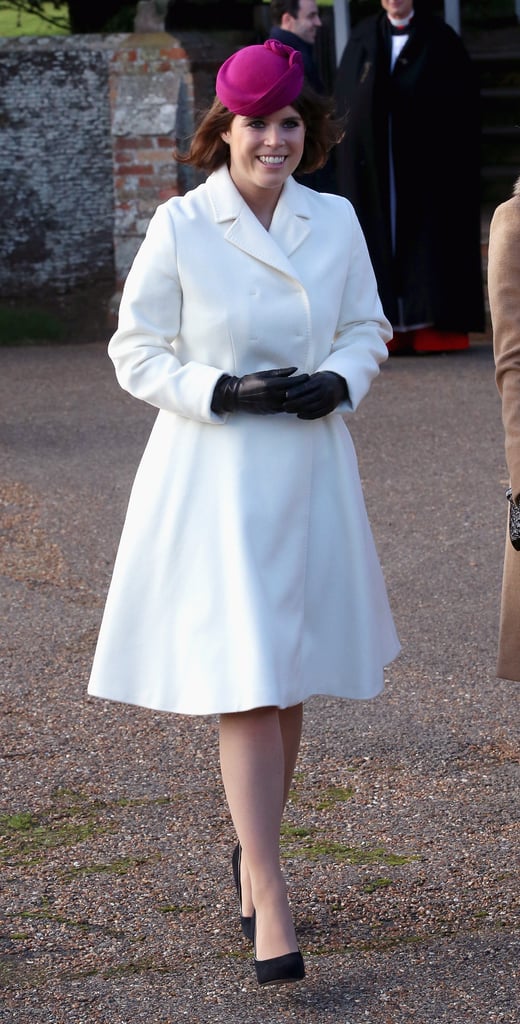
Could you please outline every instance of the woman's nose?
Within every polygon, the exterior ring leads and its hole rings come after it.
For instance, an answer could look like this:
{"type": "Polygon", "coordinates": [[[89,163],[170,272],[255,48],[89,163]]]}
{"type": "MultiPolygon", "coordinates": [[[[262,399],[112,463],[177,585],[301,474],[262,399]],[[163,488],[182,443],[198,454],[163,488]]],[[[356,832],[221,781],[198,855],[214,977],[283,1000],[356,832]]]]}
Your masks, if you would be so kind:
{"type": "Polygon", "coordinates": [[[267,129],[265,135],[265,143],[268,145],[273,146],[277,145],[281,137],[281,131],[279,127],[274,125],[270,125],[267,129]]]}

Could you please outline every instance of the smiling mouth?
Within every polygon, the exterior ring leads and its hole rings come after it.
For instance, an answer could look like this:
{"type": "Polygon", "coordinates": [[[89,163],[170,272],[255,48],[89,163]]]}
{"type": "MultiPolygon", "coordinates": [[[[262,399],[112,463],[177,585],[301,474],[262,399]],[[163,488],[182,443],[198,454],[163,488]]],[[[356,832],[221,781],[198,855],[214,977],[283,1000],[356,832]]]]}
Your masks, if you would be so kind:
{"type": "Polygon", "coordinates": [[[260,162],[266,165],[275,166],[279,166],[283,164],[286,158],[285,156],[266,156],[262,155],[257,158],[261,161],[260,162]]]}

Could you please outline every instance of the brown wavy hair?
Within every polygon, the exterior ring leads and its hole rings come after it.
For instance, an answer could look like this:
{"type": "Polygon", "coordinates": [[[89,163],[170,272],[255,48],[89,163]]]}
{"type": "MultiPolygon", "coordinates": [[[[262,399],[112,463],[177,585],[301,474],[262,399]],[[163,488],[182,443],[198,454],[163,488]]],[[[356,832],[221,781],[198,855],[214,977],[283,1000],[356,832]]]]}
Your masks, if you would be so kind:
{"type": "MultiPolygon", "coordinates": [[[[298,167],[298,173],[310,173],[324,166],[330,151],[342,138],[344,133],[343,122],[334,117],[332,101],[326,97],[320,95],[305,84],[299,96],[290,104],[301,116],[305,126],[305,137],[302,158],[298,167]]],[[[211,107],[202,118],[196,129],[186,153],[175,151],[175,157],[178,162],[192,165],[204,171],[210,173],[229,162],[229,147],[220,136],[228,130],[235,116],[215,97],[211,107]]]]}

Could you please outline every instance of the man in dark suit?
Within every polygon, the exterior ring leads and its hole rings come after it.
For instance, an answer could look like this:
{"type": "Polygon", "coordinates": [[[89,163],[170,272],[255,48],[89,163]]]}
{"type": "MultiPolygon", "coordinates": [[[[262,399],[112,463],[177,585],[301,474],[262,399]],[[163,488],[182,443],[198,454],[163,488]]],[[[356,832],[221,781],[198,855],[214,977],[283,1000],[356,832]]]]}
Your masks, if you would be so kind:
{"type": "MultiPolygon", "coordinates": [[[[315,0],[271,0],[270,9],[272,24],[269,36],[295,49],[302,53],[306,81],[318,94],[324,94],[325,90],[314,57],[314,45],[317,34],[322,24],[315,0]]],[[[332,164],[330,159],[323,168],[306,175],[296,175],[299,182],[320,192],[337,192],[332,164]]]]}
{"type": "Polygon", "coordinates": [[[381,0],[383,11],[358,23],[351,33],[339,67],[336,85],[337,112],[346,116],[346,134],[336,153],[338,190],[353,202],[368,244],[384,309],[395,329],[390,351],[445,351],[468,347],[468,332],[485,330],[480,245],[480,122],[478,82],[472,64],[458,35],[440,18],[413,6],[413,0],[381,0]]]}
{"type": "Polygon", "coordinates": [[[272,24],[269,38],[274,38],[298,50],[302,53],[306,78],[310,85],[319,93],[324,93],[324,88],[314,58],[313,48],[316,40],[317,33],[322,24],[315,0],[271,0],[270,9],[272,24]]]}

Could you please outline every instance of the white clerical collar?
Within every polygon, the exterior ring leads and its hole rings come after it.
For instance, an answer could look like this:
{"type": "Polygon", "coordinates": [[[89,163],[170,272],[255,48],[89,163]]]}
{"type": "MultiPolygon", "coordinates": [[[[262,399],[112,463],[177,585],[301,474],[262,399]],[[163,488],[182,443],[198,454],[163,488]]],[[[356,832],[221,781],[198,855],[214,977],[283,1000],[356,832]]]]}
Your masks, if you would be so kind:
{"type": "Polygon", "coordinates": [[[405,19],[400,19],[394,18],[387,14],[388,19],[394,27],[402,28],[406,27],[410,23],[414,16],[414,12],[413,7],[410,13],[405,19]]]}

